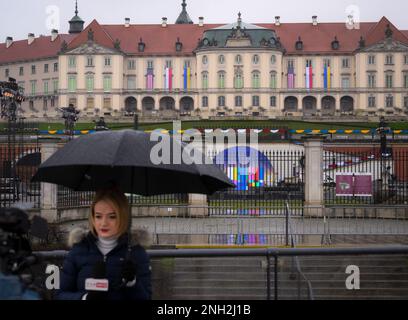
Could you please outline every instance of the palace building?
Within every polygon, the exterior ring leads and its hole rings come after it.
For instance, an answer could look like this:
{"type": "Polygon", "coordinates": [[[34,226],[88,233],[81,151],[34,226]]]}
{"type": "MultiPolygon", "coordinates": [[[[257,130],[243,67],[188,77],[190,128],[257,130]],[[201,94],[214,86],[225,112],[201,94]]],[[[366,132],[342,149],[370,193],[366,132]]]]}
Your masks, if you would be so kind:
{"type": "Polygon", "coordinates": [[[83,116],[106,116],[119,117],[137,112],[143,118],[176,119],[180,117],[206,119],[221,117],[279,118],[283,117],[327,119],[337,117],[352,118],[376,116],[403,117],[408,118],[408,30],[400,30],[384,16],[380,21],[355,23],[350,15],[348,23],[321,23],[315,15],[309,23],[291,23],[282,21],[278,15],[268,23],[246,23],[239,12],[236,22],[228,24],[206,24],[201,16],[195,24],[187,13],[185,0],[183,0],[181,14],[173,25],[164,17],[160,24],[132,24],[128,17],[123,24],[105,25],[95,20],[87,24],[79,17],[77,7],[70,23],[69,34],[59,34],[57,30],[52,30],[51,35],[36,37],[31,32],[26,40],[14,41],[10,36],[0,46],[0,81],[13,77],[25,90],[26,100],[20,108],[26,118],[49,118],[58,116],[57,108],[72,104],[81,110],[83,116]]]}

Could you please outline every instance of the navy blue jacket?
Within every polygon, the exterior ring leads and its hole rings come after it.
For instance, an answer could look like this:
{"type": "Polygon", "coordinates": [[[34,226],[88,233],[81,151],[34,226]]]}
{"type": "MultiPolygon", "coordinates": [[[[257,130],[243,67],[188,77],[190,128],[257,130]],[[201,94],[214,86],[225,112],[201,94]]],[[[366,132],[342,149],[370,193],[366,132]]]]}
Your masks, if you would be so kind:
{"type": "Polygon", "coordinates": [[[128,249],[127,242],[127,234],[119,237],[117,246],[113,249],[105,256],[101,253],[96,244],[97,240],[90,232],[85,238],[71,249],[64,261],[63,268],[60,274],[60,288],[57,293],[56,298],[62,300],[80,300],[87,292],[85,289],[85,279],[93,277],[94,267],[97,263],[105,260],[106,266],[106,277],[109,281],[109,289],[107,296],[107,300],[147,300],[151,299],[151,274],[149,257],[143,247],[139,246],[132,247],[130,258],[136,266],[136,284],[132,287],[120,287],[120,277],[125,257],[126,258],[128,249]]]}

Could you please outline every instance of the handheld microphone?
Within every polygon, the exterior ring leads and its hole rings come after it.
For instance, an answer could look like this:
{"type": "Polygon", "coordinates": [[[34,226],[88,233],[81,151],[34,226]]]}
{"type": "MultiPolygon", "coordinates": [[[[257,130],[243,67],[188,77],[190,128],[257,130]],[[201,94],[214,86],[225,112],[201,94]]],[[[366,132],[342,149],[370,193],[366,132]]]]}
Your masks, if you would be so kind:
{"type": "Polygon", "coordinates": [[[85,289],[88,291],[98,291],[107,292],[109,289],[109,282],[107,278],[106,280],[106,266],[105,262],[101,261],[97,263],[96,263],[94,267],[92,272],[93,276],[92,278],[87,278],[85,281],[85,289]]]}

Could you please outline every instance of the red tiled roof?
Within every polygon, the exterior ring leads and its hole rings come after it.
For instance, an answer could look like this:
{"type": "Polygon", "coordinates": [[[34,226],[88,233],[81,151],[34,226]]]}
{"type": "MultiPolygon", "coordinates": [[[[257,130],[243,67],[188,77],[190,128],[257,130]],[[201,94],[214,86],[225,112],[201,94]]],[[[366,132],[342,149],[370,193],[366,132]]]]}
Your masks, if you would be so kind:
{"type": "Polygon", "coordinates": [[[61,45],[64,40],[68,43],[76,36],[74,35],[61,34],[53,41],[51,41],[51,36],[42,36],[35,38],[34,42],[29,45],[27,40],[14,41],[11,46],[7,49],[5,43],[0,43],[0,63],[6,63],[23,61],[30,60],[35,60],[45,58],[53,57],[57,55],[61,48],[61,45]]]}
{"type": "Polygon", "coordinates": [[[360,23],[360,29],[348,29],[344,23],[320,23],[316,26],[313,26],[312,23],[284,23],[279,26],[272,24],[267,25],[265,24],[260,26],[274,29],[276,32],[288,54],[322,54],[326,53],[335,54],[349,54],[353,52],[358,48],[360,37],[364,37],[367,32],[375,23],[360,23]],[[299,37],[299,35],[303,44],[303,50],[299,51],[295,49],[295,44],[299,37]],[[338,50],[333,50],[331,44],[335,39],[336,36],[340,46],[338,50]]]}
{"type": "Polygon", "coordinates": [[[387,25],[389,25],[393,33],[392,37],[393,39],[406,44],[408,45],[408,38],[391,23],[387,18],[383,17],[382,18],[369,32],[366,39],[366,45],[369,46],[374,44],[384,39],[385,35],[385,31],[387,27],[387,25]]]}
{"type": "Polygon", "coordinates": [[[198,40],[202,38],[204,31],[220,26],[220,24],[208,24],[201,27],[196,24],[168,24],[166,28],[159,25],[132,25],[128,28],[126,28],[122,25],[108,25],[103,27],[111,34],[113,39],[120,39],[121,43],[121,49],[127,53],[136,54],[140,54],[138,51],[138,44],[141,38],[146,45],[144,55],[161,55],[176,54],[175,45],[178,38],[183,45],[182,51],[177,54],[184,55],[189,54],[191,55],[196,48],[198,43],[198,40]]]}
{"type": "Polygon", "coordinates": [[[88,32],[91,28],[94,33],[94,39],[96,43],[109,48],[114,48],[114,42],[119,38],[121,50],[129,54],[148,55],[172,55],[176,53],[175,48],[175,44],[178,38],[183,45],[182,50],[179,54],[191,54],[197,45],[198,39],[202,37],[203,32],[208,29],[214,28],[220,26],[219,24],[213,24],[202,27],[190,24],[180,25],[168,25],[165,28],[160,25],[131,25],[127,28],[123,25],[101,25],[94,19],[91,24],[84,29],[69,45],[69,49],[75,48],[87,42],[88,38],[88,32]],[[145,50],[142,54],[138,52],[138,44],[141,38],[145,45],[145,50]]]}
{"type": "MultiPolygon", "coordinates": [[[[169,24],[164,28],[161,24],[149,25],[131,25],[127,28],[123,25],[101,25],[94,19],[79,35],[59,35],[56,41],[51,42],[49,37],[36,38],[33,44],[28,47],[27,40],[17,41],[7,50],[4,44],[0,44],[0,63],[37,59],[56,56],[61,47],[62,39],[69,44],[68,49],[74,49],[88,41],[88,30],[92,28],[95,42],[109,48],[114,48],[114,43],[118,38],[122,51],[128,54],[147,55],[191,55],[197,46],[198,40],[202,38],[204,31],[221,26],[223,24],[207,24],[202,27],[196,24],[169,24]],[[138,44],[141,38],[145,45],[145,49],[143,53],[138,52],[138,44]],[[176,52],[175,47],[178,38],[183,45],[182,52],[176,52]]],[[[360,37],[364,38],[367,46],[375,43],[384,39],[386,27],[388,23],[393,31],[393,38],[408,45],[408,31],[400,31],[384,17],[378,22],[361,22],[358,29],[348,30],[345,23],[319,23],[316,27],[309,23],[283,23],[279,26],[272,24],[256,24],[259,26],[275,30],[288,54],[351,54],[358,48],[360,37]],[[300,36],[303,43],[303,50],[298,52],[295,48],[295,44],[300,36]],[[336,36],[340,46],[338,50],[333,50],[330,45],[336,36]]]]}
{"type": "Polygon", "coordinates": [[[88,31],[92,30],[94,34],[94,38],[95,42],[102,46],[110,48],[114,47],[113,41],[114,43],[114,41],[107,31],[94,19],[76,38],[72,40],[68,47],[68,49],[73,49],[85,43],[87,43],[88,39],[88,31]]]}

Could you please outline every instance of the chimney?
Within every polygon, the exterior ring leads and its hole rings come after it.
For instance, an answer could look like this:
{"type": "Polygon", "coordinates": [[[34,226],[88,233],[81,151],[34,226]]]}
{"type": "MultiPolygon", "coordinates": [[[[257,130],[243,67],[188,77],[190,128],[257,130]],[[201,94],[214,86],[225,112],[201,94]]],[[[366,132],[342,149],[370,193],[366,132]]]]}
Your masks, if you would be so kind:
{"type": "Polygon", "coordinates": [[[51,31],[51,40],[52,42],[55,41],[58,36],[58,30],[54,29],[51,31]]]}
{"type": "Polygon", "coordinates": [[[275,26],[280,26],[281,22],[280,24],[280,16],[275,16],[275,26]]]}
{"type": "Polygon", "coordinates": [[[200,16],[202,17],[199,17],[199,26],[202,27],[204,26],[204,17],[200,16]]]}
{"type": "Polygon", "coordinates": [[[33,33],[29,33],[28,36],[28,45],[30,45],[34,42],[35,36],[33,33]]]}
{"type": "Polygon", "coordinates": [[[312,16],[312,20],[313,26],[317,26],[318,25],[317,16],[315,15],[316,16],[312,16]]]}
{"type": "Polygon", "coordinates": [[[9,48],[11,46],[13,42],[13,38],[11,37],[7,37],[6,40],[6,48],[9,48]]]}
{"type": "Polygon", "coordinates": [[[125,27],[128,28],[130,27],[130,18],[125,18],[125,27]]]}
{"type": "Polygon", "coordinates": [[[167,17],[163,17],[162,20],[162,27],[167,27],[167,17]]]}

